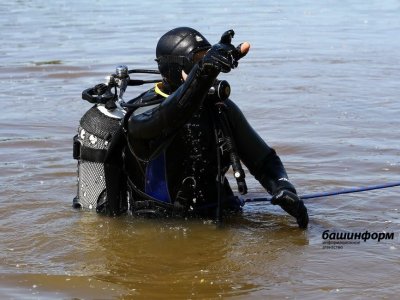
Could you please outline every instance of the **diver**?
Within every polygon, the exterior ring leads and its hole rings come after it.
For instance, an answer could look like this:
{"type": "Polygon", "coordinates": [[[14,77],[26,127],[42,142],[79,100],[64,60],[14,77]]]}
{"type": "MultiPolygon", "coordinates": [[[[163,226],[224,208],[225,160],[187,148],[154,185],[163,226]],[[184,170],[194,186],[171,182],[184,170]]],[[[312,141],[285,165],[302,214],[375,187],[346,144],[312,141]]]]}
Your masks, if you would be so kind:
{"type": "Polygon", "coordinates": [[[249,171],[272,196],[272,204],[279,205],[289,214],[295,218],[300,228],[307,228],[308,222],[307,210],[302,200],[297,196],[295,187],[291,184],[281,160],[273,148],[269,147],[249,124],[241,111],[231,99],[223,99],[210,91],[218,82],[217,77],[220,72],[227,73],[238,66],[238,61],[248,53],[250,46],[246,41],[235,48],[231,43],[234,33],[232,29],[223,34],[219,43],[211,45],[203,35],[194,29],[186,27],[179,27],[167,32],[159,39],[156,50],[156,61],[163,80],[154,87],[127,103],[127,111],[120,129],[113,137],[105,159],[105,171],[106,193],[97,204],[97,211],[117,215],[129,210],[134,214],[156,216],[174,215],[179,216],[202,216],[211,217],[225,213],[240,211],[243,204],[242,200],[235,196],[225,175],[229,168],[233,168],[240,193],[244,195],[247,191],[241,162],[245,165],[249,171]]]}

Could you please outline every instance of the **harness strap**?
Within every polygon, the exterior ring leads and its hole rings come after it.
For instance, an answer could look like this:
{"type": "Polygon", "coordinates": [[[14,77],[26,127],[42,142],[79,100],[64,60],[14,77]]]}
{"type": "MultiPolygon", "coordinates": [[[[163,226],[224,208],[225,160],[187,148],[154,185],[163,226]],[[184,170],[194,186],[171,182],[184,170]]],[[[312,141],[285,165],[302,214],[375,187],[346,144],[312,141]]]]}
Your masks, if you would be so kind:
{"type": "Polygon", "coordinates": [[[104,162],[106,157],[107,151],[106,149],[97,149],[84,146],[81,143],[78,139],[78,135],[75,135],[73,141],[73,158],[77,160],[82,160],[92,162],[96,162],[100,163],[104,162]]]}
{"type": "Polygon", "coordinates": [[[86,147],[81,147],[80,152],[80,159],[83,160],[93,162],[99,162],[101,163],[105,161],[107,150],[103,149],[97,149],[86,147]]]}
{"type": "Polygon", "coordinates": [[[160,206],[171,211],[174,209],[174,205],[170,203],[164,202],[161,201],[151,196],[144,192],[135,185],[129,177],[127,177],[127,178],[129,185],[133,190],[141,199],[142,200],[134,200],[134,202],[141,202],[145,201],[146,202],[155,204],[160,206]]]}

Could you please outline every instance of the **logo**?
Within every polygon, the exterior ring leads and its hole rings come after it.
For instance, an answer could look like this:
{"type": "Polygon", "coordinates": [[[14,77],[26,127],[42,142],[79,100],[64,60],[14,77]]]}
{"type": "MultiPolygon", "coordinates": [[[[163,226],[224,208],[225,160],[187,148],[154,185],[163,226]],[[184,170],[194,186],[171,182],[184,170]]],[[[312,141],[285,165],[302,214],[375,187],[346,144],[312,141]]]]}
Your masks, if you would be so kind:
{"type": "Polygon", "coordinates": [[[326,230],[322,233],[323,245],[322,249],[342,249],[348,245],[360,245],[362,241],[363,243],[371,240],[379,243],[386,240],[394,240],[395,235],[394,232],[370,232],[367,230],[363,232],[341,232],[326,230]]]}

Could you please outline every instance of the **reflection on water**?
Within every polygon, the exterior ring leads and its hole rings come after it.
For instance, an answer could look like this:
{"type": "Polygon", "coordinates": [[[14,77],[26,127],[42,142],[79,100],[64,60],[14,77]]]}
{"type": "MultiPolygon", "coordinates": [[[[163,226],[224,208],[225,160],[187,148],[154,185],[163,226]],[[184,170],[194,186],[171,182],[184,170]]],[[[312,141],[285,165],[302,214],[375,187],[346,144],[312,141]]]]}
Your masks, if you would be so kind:
{"type": "MultiPolygon", "coordinates": [[[[398,88],[400,69],[398,62],[399,1],[347,1],[345,5],[337,3],[319,3],[303,0],[280,3],[253,1],[249,3],[174,1],[157,5],[160,13],[154,18],[155,4],[151,1],[124,3],[120,1],[66,2],[20,1],[0,3],[0,17],[2,44],[0,48],[0,79],[3,103],[0,120],[0,297],[6,299],[103,298],[144,299],[291,298],[395,298],[400,291],[398,284],[400,219],[397,202],[398,188],[310,200],[306,203],[311,217],[310,228],[305,232],[297,229],[294,220],[269,203],[252,203],[245,206],[243,215],[226,219],[222,227],[209,220],[142,220],[128,216],[114,219],[74,210],[70,207],[76,192],[76,163],[72,158],[72,140],[80,118],[90,105],[80,99],[81,90],[100,82],[120,64],[126,64],[131,68],[154,68],[154,48],[158,38],[168,29],[181,25],[193,26],[203,32],[211,42],[216,42],[222,32],[230,28],[236,31],[235,42],[250,40],[252,47],[251,52],[232,73],[221,75],[232,85],[232,98],[243,110],[254,127],[281,156],[300,194],[397,181],[400,173],[399,113],[398,88]],[[335,250],[323,249],[322,233],[326,230],[353,232],[395,232],[395,240],[369,241],[335,250]]],[[[249,198],[266,196],[258,183],[248,175],[249,198]]],[[[148,87],[128,88],[127,96],[134,96],[148,87]]]]}

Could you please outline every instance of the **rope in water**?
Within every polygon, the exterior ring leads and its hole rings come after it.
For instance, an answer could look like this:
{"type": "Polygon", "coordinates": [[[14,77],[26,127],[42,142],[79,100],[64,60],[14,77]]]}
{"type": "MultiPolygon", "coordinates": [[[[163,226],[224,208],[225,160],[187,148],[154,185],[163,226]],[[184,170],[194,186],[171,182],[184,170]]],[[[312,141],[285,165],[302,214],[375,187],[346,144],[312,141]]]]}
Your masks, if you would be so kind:
{"type": "MultiPolygon", "coordinates": [[[[337,195],[353,193],[381,189],[393,187],[400,186],[400,182],[393,182],[391,183],[381,184],[377,185],[373,185],[361,187],[355,187],[346,189],[316,193],[307,194],[299,196],[302,200],[309,199],[318,198],[337,195]]],[[[271,198],[254,198],[250,199],[246,199],[245,202],[254,202],[271,201],[271,198]]]]}

